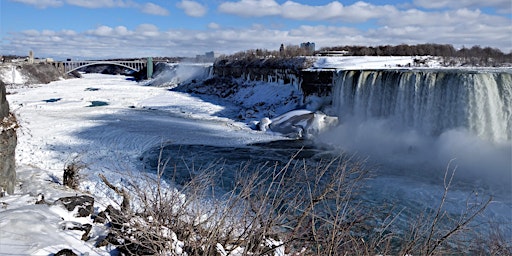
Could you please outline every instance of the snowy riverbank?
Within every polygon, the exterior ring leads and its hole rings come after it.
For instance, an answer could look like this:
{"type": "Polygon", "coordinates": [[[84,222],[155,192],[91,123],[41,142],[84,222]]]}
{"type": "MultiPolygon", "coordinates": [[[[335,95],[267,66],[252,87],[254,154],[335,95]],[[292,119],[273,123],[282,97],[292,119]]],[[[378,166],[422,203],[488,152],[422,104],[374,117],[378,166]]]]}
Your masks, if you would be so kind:
{"type": "Polygon", "coordinates": [[[37,85],[30,88],[9,89],[8,99],[12,110],[20,121],[19,138],[16,156],[19,185],[14,194],[0,199],[0,252],[11,254],[50,254],[69,247],[79,252],[87,252],[91,255],[107,253],[105,248],[94,248],[94,240],[86,242],[80,240],[81,232],[59,230],[59,223],[63,220],[83,221],[56,207],[44,208],[34,204],[39,194],[44,194],[46,201],[51,202],[61,197],[78,193],[60,185],[65,164],[78,159],[87,164],[87,168],[80,173],[84,176],[79,191],[94,195],[98,201],[96,205],[100,209],[111,203],[104,195],[116,197],[99,181],[98,174],[103,172],[113,183],[118,183],[126,172],[136,172],[139,154],[154,146],[168,143],[187,144],[205,144],[225,146],[239,146],[254,142],[264,142],[283,138],[278,136],[251,130],[246,124],[233,121],[226,117],[218,117],[217,113],[234,111],[238,108],[225,102],[220,105],[198,99],[182,93],[169,91],[165,88],[141,86],[123,76],[90,74],[81,79],[62,80],[45,85],[37,85]]]}

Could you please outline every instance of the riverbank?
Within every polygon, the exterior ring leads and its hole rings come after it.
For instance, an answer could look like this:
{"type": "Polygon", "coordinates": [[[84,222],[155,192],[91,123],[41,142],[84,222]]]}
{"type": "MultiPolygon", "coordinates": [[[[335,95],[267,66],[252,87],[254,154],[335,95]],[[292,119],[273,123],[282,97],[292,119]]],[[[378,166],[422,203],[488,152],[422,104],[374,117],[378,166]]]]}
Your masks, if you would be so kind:
{"type": "Polygon", "coordinates": [[[238,146],[250,143],[283,139],[282,137],[254,131],[245,125],[225,117],[218,117],[217,112],[228,113],[237,107],[225,103],[218,105],[163,88],[141,86],[123,76],[86,74],[83,79],[62,80],[45,85],[35,85],[30,88],[10,88],[8,98],[12,110],[18,118],[20,127],[18,131],[19,138],[16,152],[18,181],[14,194],[1,198],[0,219],[0,251],[15,254],[50,254],[65,248],[75,248],[79,252],[87,252],[91,255],[107,253],[108,248],[94,248],[95,239],[85,242],[80,240],[81,233],[77,231],[63,231],[58,228],[59,218],[70,220],[69,214],[54,210],[40,211],[41,206],[35,204],[39,194],[44,194],[46,201],[51,202],[60,197],[78,193],[62,186],[63,171],[66,165],[74,161],[80,161],[88,166],[80,172],[82,179],[78,192],[93,195],[97,200],[99,210],[114,202],[107,199],[119,197],[101,184],[98,174],[103,173],[113,184],[122,184],[126,174],[139,172],[140,154],[155,145],[172,143],[181,144],[205,144],[238,146]],[[27,232],[35,227],[47,233],[27,232]],[[94,102],[105,102],[105,105],[93,107],[94,102]]]}

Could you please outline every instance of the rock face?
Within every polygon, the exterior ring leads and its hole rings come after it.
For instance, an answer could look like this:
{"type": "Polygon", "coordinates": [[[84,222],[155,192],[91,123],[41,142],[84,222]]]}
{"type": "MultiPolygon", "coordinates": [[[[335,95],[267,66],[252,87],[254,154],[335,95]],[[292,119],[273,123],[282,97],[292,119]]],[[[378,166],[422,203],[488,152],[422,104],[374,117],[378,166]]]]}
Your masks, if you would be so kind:
{"type": "Polygon", "coordinates": [[[316,95],[317,96],[327,96],[331,94],[334,70],[318,70],[310,69],[313,63],[311,59],[300,57],[294,58],[282,58],[252,59],[248,58],[238,60],[220,59],[214,63],[213,71],[214,75],[224,78],[228,77],[235,78],[242,78],[246,80],[283,83],[286,84],[290,83],[301,90],[304,96],[316,95]]]}
{"type": "Polygon", "coordinates": [[[6,97],[6,91],[4,83],[0,80],[0,191],[4,191],[10,194],[14,193],[15,181],[16,183],[15,160],[15,150],[17,142],[16,129],[17,125],[16,120],[9,112],[9,106],[6,97]]]}
{"type": "Polygon", "coordinates": [[[56,66],[50,63],[39,63],[35,64],[21,63],[4,63],[0,65],[0,70],[4,69],[3,70],[5,76],[0,76],[0,80],[7,84],[13,83],[16,84],[23,84],[27,85],[34,84],[46,84],[51,82],[60,80],[66,78],[80,77],[80,75],[76,73],[70,74],[65,74],[56,66]],[[16,70],[16,75],[9,75],[11,74],[10,70],[16,70]],[[16,77],[17,82],[14,82],[16,77]]]}
{"type": "Polygon", "coordinates": [[[53,65],[46,63],[38,63],[40,64],[26,65],[21,66],[22,71],[21,72],[27,76],[29,84],[46,84],[51,82],[60,80],[61,78],[65,76],[62,72],[60,72],[58,68],[53,65]]]}

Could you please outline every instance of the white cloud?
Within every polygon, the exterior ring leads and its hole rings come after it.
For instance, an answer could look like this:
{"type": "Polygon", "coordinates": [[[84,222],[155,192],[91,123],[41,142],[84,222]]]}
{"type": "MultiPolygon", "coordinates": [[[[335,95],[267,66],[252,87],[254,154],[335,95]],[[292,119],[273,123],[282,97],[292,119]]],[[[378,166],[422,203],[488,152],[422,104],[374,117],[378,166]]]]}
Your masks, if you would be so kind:
{"type": "Polygon", "coordinates": [[[357,2],[351,5],[345,6],[336,0],[325,5],[319,5],[317,6],[301,4],[293,1],[287,1],[282,4],[278,4],[275,0],[241,0],[238,2],[226,2],[219,5],[219,11],[225,13],[249,17],[274,16],[279,16],[290,19],[301,20],[337,20],[354,23],[359,22],[363,22],[371,19],[384,17],[397,12],[395,7],[388,5],[374,5],[363,2],[357,2]]]}
{"type": "Polygon", "coordinates": [[[278,3],[273,0],[242,0],[238,2],[225,2],[219,5],[218,9],[220,12],[242,16],[251,17],[257,17],[273,15],[279,15],[281,12],[281,7],[278,3]]]}
{"type": "Polygon", "coordinates": [[[156,37],[160,35],[160,33],[158,27],[152,24],[140,24],[135,30],[135,35],[137,35],[147,37],[156,37]]]}
{"type": "Polygon", "coordinates": [[[300,4],[292,1],[286,1],[280,8],[280,12],[283,17],[293,19],[298,19],[300,20],[305,19],[309,20],[328,19],[339,17],[342,12],[343,14],[344,7],[341,3],[337,2],[332,2],[326,5],[322,6],[312,6],[300,4]]]}
{"type": "Polygon", "coordinates": [[[52,36],[56,35],[56,32],[51,30],[43,30],[41,33],[42,36],[52,36]]]}
{"type": "Polygon", "coordinates": [[[212,22],[211,22],[208,24],[208,28],[213,29],[219,29],[221,27],[218,23],[212,22]]]}
{"type": "Polygon", "coordinates": [[[454,27],[467,26],[468,31],[472,30],[472,26],[479,24],[501,27],[505,27],[511,24],[509,19],[499,16],[494,16],[482,13],[480,10],[461,9],[441,12],[427,12],[414,9],[399,12],[399,15],[391,15],[386,19],[379,20],[380,25],[398,27],[403,26],[414,25],[426,28],[433,27],[454,27]]]}
{"type": "Polygon", "coordinates": [[[207,11],[207,7],[197,2],[189,0],[183,0],[179,2],[176,5],[178,8],[183,9],[186,14],[193,17],[201,17],[205,15],[207,11]]]}
{"type": "Polygon", "coordinates": [[[26,30],[22,32],[23,35],[28,37],[32,37],[39,36],[40,34],[40,32],[34,29],[30,29],[32,30],[26,30]]]}
{"type": "Polygon", "coordinates": [[[91,35],[99,36],[103,36],[105,37],[113,35],[113,33],[114,29],[110,27],[106,26],[99,26],[99,27],[93,30],[89,30],[87,33],[91,35]]]}
{"type": "Polygon", "coordinates": [[[156,4],[150,2],[143,4],[139,4],[131,0],[10,0],[12,1],[34,6],[38,8],[59,7],[65,4],[86,8],[94,9],[99,8],[135,8],[140,10],[141,12],[152,15],[165,16],[169,15],[169,11],[163,7],[156,4]]]}
{"type": "Polygon", "coordinates": [[[352,5],[347,6],[342,14],[340,14],[344,20],[348,21],[357,22],[361,22],[366,21],[371,19],[390,18],[396,15],[399,15],[399,11],[393,6],[389,5],[373,5],[368,3],[362,2],[357,2],[352,5]]]}
{"type": "Polygon", "coordinates": [[[512,13],[512,2],[509,0],[488,0],[484,1],[480,0],[459,0],[455,1],[451,0],[438,0],[434,1],[430,0],[414,0],[414,5],[425,8],[432,9],[452,8],[456,9],[463,8],[477,8],[488,7],[495,8],[498,13],[512,13]]]}
{"type": "Polygon", "coordinates": [[[77,34],[76,32],[72,30],[65,29],[61,31],[62,35],[67,36],[73,36],[77,34]]]}
{"type": "Polygon", "coordinates": [[[11,0],[11,1],[25,4],[34,6],[41,9],[49,7],[57,7],[63,5],[63,1],[61,0],[11,0]]]}
{"type": "Polygon", "coordinates": [[[128,30],[126,27],[122,26],[118,26],[114,28],[115,34],[121,36],[128,36],[133,35],[133,32],[128,30]]]}
{"type": "MultiPolygon", "coordinates": [[[[115,38],[119,39],[120,38],[129,38],[129,36],[135,35],[135,31],[131,31],[126,28],[127,27],[121,26],[111,27],[102,25],[94,29],[88,30],[85,33],[81,34],[74,31],[68,30],[64,30],[60,32],[59,31],[59,35],[64,36],[76,36],[80,37],[83,35],[98,37],[110,38],[114,39],[115,38]]],[[[149,28],[150,31],[154,28],[149,28]]]]}
{"type": "Polygon", "coordinates": [[[163,7],[160,6],[152,3],[146,3],[141,9],[142,12],[148,14],[160,16],[167,16],[169,15],[169,11],[163,7]]]}
{"type": "Polygon", "coordinates": [[[128,7],[132,7],[136,4],[130,1],[116,0],[65,0],[67,4],[81,7],[90,8],[103,8],[124,7],[122,8],[128,7]]]}

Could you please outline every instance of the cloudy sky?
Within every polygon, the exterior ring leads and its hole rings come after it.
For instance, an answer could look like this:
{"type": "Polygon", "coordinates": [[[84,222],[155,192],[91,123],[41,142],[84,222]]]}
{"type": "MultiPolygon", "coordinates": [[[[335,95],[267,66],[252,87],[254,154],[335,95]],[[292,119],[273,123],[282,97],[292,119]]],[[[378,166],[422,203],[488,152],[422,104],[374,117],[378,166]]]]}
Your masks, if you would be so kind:
{"type": "Polygon", "coordinates": [[[243,50],[260,48],[276,50],[282,42],[286,45],[314,41],[317,47],[344,45],[385,45],[429,43],[451,44],[457,47],[478,45],[498,48],[508,54],[512,49],[512,0],[376,0],[372,1],[330,0],[171,0],[0,0],[0,7],[0,54],[28,55],[28,50],[34,50],[36,57],[71,58],[97,58],[163,56],[193,56],[209,51],[227,54],[243,50]]]}

